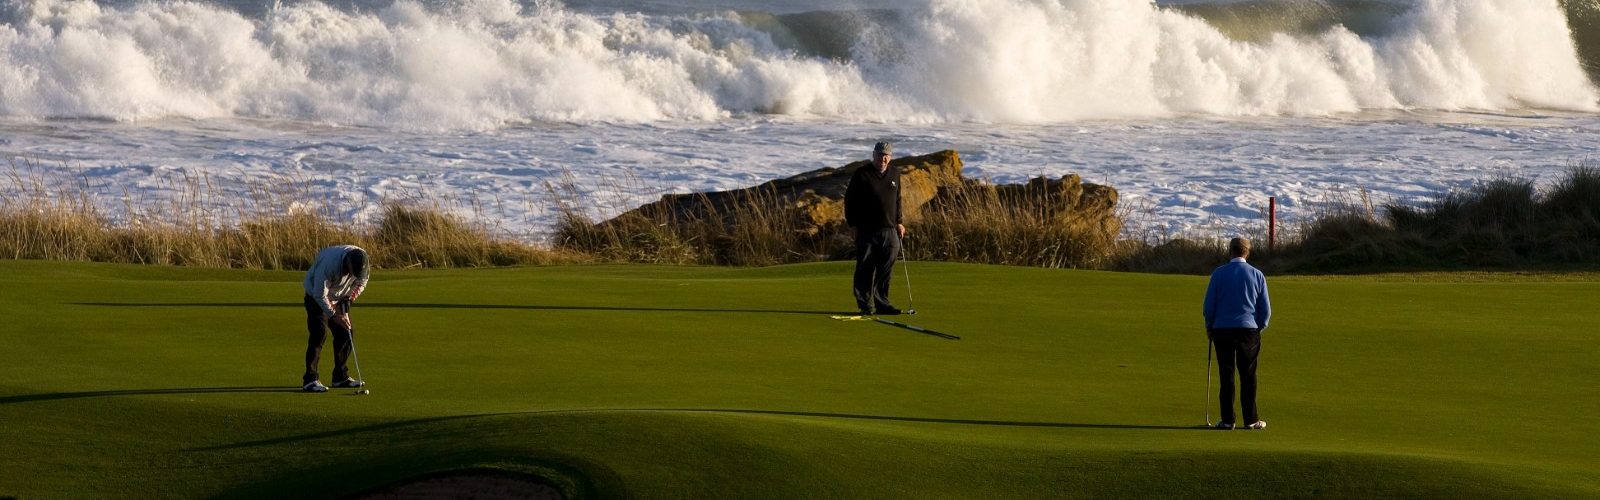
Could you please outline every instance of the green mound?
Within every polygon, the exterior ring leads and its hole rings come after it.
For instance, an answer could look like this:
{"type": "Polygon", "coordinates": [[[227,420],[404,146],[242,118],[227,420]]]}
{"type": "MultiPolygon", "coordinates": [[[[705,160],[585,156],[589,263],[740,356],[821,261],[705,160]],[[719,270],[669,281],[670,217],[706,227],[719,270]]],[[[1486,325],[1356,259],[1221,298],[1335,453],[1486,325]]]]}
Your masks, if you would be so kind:
{"type": "Polygon", "coordinates": [[[898,320],[962,336],[951,341],[870,322],[835,321],[829,316],[850,311],[846,263],[751,269],[630,266],[596,266],[380,273],[355,313],[358,352],[373,394],[296,392],[304,337],[298,274],[0,260],[1,345],[8,365],[0,374],[0,495],[24,498],[337,497],[455,471],[494,471],[537,476],[571,498],[659,498],[1420,497],[1579,498],[1600,496],[1600,432],[1593,306],[1600,292],[1592,276],[1513,277],[1435,275],[1272,279],[1276,317],[1264,340],[1261,405],[1271,428],[1264,432],[1202,430],[1206,351],[1197,311],[1204,278],[912,263],[917,315],[898,320]]]}

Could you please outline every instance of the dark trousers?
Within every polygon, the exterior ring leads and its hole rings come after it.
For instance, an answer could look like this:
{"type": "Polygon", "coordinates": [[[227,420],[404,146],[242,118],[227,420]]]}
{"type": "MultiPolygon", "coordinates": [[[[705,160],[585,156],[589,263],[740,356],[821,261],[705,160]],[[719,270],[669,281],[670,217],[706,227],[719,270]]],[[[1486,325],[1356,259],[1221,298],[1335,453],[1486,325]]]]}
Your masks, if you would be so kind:
{"type": "MultiPolygon", "coordinates": [[[[317,300],[307,294],[304,299],[307,316],[307,324],[309,335],[305,357],[306,367],[302,382],[303,385],[319,379],[318,368],[321,350],[327,336],[327,330],[331,329],[333,333],[334,361],[333,377],[329,382],[338,382],[349,378],[347,363],[353,349],[351,332],[343,326],[335,322],[324,319],[322,310],[317,300]]],[[[337,304],[336,311],[349,312],[349,301],[342,301],[337,304]]]]}
{"type": "Polygon", "coordinates": [[[1232,424],[1236,422],[1233,401],[1235,389],[1233,374],[1237,370],[1239,379],[1240,405],[1243,411],[1244,420],[1242,425],[1247,425],[1260,420],[1256,404],[1257,382],[1256,374],[1258,357],[1260,350],[1260,329],[1236,328],[1234,329],[1216,329],[1211,332],[1211,337],[1216,349],[1220,379],[1219,400],[1221,407],[1221,421],[1232,424]]]}
{"type": "Polygon", "coordinates": [[[856,264],[853,282],[854,297],[859,310],[893,308],[889,298],[892,270],[901,248],[901,242],[896,228],[891,227],[873,230],[860,229],[856,239],[856,264]]]}

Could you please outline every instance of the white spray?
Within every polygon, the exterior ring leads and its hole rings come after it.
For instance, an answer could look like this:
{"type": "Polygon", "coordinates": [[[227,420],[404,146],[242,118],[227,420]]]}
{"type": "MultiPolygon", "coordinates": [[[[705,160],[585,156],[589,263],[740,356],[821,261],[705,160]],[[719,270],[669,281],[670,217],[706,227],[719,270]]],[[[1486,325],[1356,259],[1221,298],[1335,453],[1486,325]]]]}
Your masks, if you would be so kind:
{"type": "Polygon", "coordinates": [[[1148,0],[932,0],[905,8],[907,22],[862,33],[854,59],[841,61],[798,54],[729,15],[686,17],[581,14],[548,4],[526,9],[513,0],[457,0],[440,8],[403,0],[376,12],[348,12],[311,1],[276,7],[257,20],[199,2],[150,2],[112,9],[86,0],[11,0],[0,33],[0,115],[27,118],[72,117],[141,120],[169,117],[246,117],[427,130],[481,130],[534,121],[599,121],[718,120],[734,114],[767,113],[850,121],[965,121],[1028,123],[1191,114],[1234,116],[1318,115],[1391,108],[1600,110],[1595,89],[1584,74],[1557,0],[1420,0],[1382,36],[1363,38],[1340,27],[1316,35],[1278,35],[1261,42],[1234,41],[1200,20],[1160,8],[1148,0]]]}

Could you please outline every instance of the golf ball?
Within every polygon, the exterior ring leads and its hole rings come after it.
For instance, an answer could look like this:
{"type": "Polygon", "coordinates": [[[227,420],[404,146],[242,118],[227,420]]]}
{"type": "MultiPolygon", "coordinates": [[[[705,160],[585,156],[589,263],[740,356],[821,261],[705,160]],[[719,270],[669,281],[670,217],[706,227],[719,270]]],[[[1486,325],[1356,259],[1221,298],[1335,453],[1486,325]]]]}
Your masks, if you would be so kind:
{"type": "Polygon", "coordinates": [[[357,391],[357,394],[361,394],[363,395],[370,394],[370,391],[366,389],[362,389],[362,390],[357,391]]]}

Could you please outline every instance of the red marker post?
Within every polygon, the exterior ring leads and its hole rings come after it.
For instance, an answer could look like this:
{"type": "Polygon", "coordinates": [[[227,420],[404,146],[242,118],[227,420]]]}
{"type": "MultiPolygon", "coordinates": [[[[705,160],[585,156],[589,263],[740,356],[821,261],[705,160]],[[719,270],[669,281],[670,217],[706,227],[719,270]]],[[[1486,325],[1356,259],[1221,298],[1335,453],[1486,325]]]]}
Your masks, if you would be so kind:
{"type": "Polygon", "coordinates": [[[1274,249],[1275,247],[1276,223],[1276,197],[1269,197],[1269,222],[1268,245],[1269,250],[1274,249]]]}

